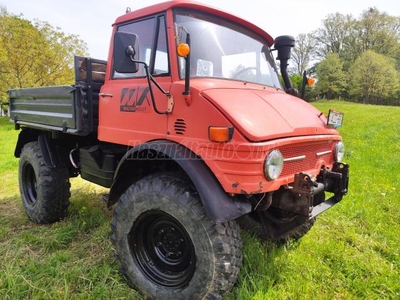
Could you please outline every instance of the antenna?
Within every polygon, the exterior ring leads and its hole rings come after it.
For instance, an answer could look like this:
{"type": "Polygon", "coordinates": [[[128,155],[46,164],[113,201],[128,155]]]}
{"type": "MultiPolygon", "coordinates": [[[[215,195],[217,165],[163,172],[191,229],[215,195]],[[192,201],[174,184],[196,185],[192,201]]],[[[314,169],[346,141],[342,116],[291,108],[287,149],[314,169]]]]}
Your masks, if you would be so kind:
{"type": "Polygon", "coordinates": [[[131,12],[131,8],[129,7],[127,7],[126,10],[126,14],[130,12],[131,12]]]}

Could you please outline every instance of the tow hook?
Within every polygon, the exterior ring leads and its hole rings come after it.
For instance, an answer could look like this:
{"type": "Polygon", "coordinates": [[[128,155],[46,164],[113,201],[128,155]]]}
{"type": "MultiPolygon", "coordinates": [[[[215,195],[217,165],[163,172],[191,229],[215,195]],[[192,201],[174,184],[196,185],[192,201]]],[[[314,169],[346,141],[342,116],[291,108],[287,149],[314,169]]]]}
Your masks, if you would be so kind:
{"type": "Polygon", "coordinates": [[[307,174],[303,173],[295,174],[295,179],[292,190],[291,190],[294,194],[296,198],[296,205],[293,210],[293,212],[309,217],[312,211],[313,206],[313,202],[314,196],[324,191],[325,187],[323,183],[317,182],[314,178],[307,174]]]}

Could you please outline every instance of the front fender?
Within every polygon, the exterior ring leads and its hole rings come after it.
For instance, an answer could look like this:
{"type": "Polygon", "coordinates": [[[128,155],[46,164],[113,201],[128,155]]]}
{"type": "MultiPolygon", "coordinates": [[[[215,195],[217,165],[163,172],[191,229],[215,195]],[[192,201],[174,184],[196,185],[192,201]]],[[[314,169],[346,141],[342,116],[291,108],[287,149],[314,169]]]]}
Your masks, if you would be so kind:
{"type": "MultiPolygon", "coordinates": [[[[152,150],[152,153],[157,152],[167,159],[173,160],[181,167],[191,180],[196,188],[204,207],[206,213],[209,218],[216,222],[225,222],[234,219],[251,211],[252,207],[250,202],[239,198],[231,197],[225,192],[214,175],[201,158],[196,155],[189,149],[179,144],[170,141],[160,140],[143,144],[132,148],[125,154],[119,163],[114,176],[114,183],[116,183],[119,171],[128,158],[138,157],[137,153],[144,151],[152,150]]],[[[118,188],[113,185],[110,191],[110,200],[113,201],[118,192],[118,188]]],[[[158,157],[148,157],[145,159],[161,159],[158,157]]]]}

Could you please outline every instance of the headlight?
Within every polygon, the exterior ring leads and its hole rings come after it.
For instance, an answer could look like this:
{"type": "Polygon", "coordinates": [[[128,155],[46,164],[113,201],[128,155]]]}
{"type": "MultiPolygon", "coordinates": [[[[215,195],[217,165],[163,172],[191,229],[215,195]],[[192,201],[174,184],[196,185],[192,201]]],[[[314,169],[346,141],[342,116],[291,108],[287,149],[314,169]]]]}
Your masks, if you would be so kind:
{"type": "Polygon", "coordinates": [[[270,152],[267,156],[264,163],[264,173],[267,179],[271,181],[277,179],[279,176],[283,168],[283,156],[280,151],[275,149],[270,152]]]}
{"type": "Polygon", "coordinates": [[[344,149],[344,144],[342,142],[338,142],[335,147],[335,161],[337,162],[341,162],[344,156],[345,148],[344,149]]]}

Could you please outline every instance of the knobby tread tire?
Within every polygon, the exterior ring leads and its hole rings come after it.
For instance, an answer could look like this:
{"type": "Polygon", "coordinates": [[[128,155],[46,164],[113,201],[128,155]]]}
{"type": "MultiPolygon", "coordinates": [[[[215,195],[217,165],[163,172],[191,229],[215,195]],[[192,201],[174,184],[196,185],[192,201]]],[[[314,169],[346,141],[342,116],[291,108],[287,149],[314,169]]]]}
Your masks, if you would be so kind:
{"type": "MultiPolygon", "coordinates": [[[[238,224],[241,229],[249,232],[261,240],[274,243],[278,245],[284,244],[290,241],[294,241],[299,239],[309,232],[313,226],[315,222],[316,218],[314,218],[279,236],[272,238],[264,229],[261,223],[248,214],[246,214],[237,219],[238,224]]],[[[267,219],[266,222],[270,222],[267,219]]]]}
{"type": "Polygon", "coordinates": [[[69,172],[67,168],[54,168],[47,166],[44,160],[42,151],[37,141],[25,144],[21,152],[19,164],[19,184],[23,207],[26,213],[31,220],[36,223],[52,223],[61,220],[67,215],[68,211],[70,192],[69,172]]]}
{"type": "Polygon", "coordinates": [[[131,287],[138,290],[150,299],[222,299],[232,288],[237,278],[242,262],[242,241],[240,237],[239,228],[235,221],[231,221],[224,223],[216,223],[210,220],[206,215],[197,193],[190,187],[190,183],[184,179],[167,173],[149,175],[134,184],[122,195],[114,212],[114,217],[111,225],[112,233],[112,241],[116,248],[115,253],[121,264],[121,271],[131,287]],[[128,237],[137,219],[148,211],[159,211],[166,213],[181,223],[190,237],[196,253],[196,267],[192,277],[185,287],[166,288],[150,280],[143,272],[134,258],[129,244],[128,237]]]}

